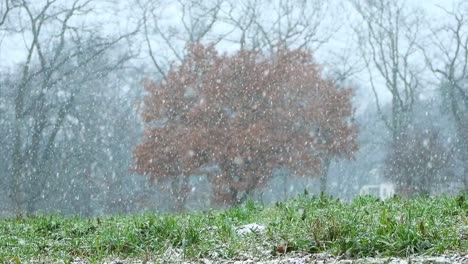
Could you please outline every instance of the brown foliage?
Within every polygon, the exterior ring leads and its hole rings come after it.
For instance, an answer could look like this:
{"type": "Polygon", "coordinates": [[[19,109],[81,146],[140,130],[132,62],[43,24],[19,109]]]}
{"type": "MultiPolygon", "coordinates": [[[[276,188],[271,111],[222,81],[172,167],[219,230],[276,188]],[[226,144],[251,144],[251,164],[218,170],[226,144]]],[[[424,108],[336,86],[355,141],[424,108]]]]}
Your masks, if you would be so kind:
{"type": "Polygon", "coordinates": [[[351,103],[352,91],[348,89],[338,89],[332,81],[322,79],[319,67],[313,62],[310,53],[299,50],[280,49],[272,56],[266,56],[258,52],[240,51],[232,56],[220,55],[210,46],[194,45],[182,65],[173,68],[167,75],[167,81],[149,82],[144,86],[148,93],[144,101],[143,117],[145,124],[144,142],[135,148],[136,170],[154,180],[163,180],[189,176],[212,164],[216,169],[209,170],[210,180],[214,187],[215,202],[231,204],[239,202],[239,196],[262,186],[271,175],[274,168],[285,165],[298,174],[314,174],[320,171],[323,157],[351,156],[356,147],[356,127],[350,121],[353,112],[351,103]]]}

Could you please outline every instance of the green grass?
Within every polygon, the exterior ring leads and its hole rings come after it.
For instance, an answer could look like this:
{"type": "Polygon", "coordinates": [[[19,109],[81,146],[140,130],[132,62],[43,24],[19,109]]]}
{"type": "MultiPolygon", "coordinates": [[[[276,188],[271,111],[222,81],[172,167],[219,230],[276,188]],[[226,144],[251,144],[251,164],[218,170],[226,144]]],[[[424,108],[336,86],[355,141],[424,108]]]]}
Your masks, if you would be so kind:
{"type": "Polygon", "coordinates": [[[265,207],[250,201],[241,206],[221,211],[216,210],[182,214],[147,214],[135,216],[121,216],[87,219],[75,217],[67,218],[56,216],[39,216],[4,220],[0,220],[0,262],[9,262],[18,263],[23,260],[47,258],[57,260],[70,261],[76,258],[82,258],[95,262],[111,257],[149,259],[166,254],[170,251],[177,252],[182,259],[213,258],[233,259],[244,255],[257,256],[275,255],[277,247],[286,243],[291,251],[312,253],[319,252],[326,252],[336,255],[346,255],[347,257],[433,255],[455,252],[468,253],[468,196],[429,198],[420,198],[407,200],[398,198],[382,201],[369,197],[361,197],[350,203],[344,203],[328,197],[309,197],[305,195],[289,201],[265,207]],[[244,236],[236,234],[235,227],[251,223],[266,225],[266,233],[252,233],[244,236]]]}

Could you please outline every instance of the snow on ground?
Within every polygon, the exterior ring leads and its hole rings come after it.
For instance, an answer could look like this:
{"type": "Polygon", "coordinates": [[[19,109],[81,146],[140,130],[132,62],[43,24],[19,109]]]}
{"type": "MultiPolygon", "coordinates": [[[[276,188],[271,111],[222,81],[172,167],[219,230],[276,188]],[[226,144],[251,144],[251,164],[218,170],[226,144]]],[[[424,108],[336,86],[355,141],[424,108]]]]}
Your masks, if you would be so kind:
{"type": "MultiPolygon", "coordinates": [[[[345,259],[338,257],[334,257],[328,254],[321,253],[317,254],[289,254],[275,257],[271,259],[265,259],[265,260],[253,257],[249,259],[239,260],[215,260],[203,259],[187,261],[177,254],[172,256],[171,258],[165,258],[169,256],[156,256],[143,259],[120,259],[116,258],[101,262],[104,264],[141,264],[145,263],[149,264],[164,263],[204,264],[252,264],[256,263],[263,264],[304,264],[308,263],[325,264],[468,264],[468,252],[465,253],[439,256],[415,256],[407,258],[372,258],[350,259],[345,259]]],[[[49,261],[43,259],[39,260],[35,260],[27,263],[67,263],[63,261],[49,261]]],[[[87,264],[91,262],[85,260],[77,259],[69,263],[76,264],[87,264]]]]}
{"type": "Polygon", "coordinates": [[[239,235],[246,235],[252,233],[263,233],[266,231],[266,227],[262,225],[254,224],[247,224],[236,228],[236,233],[239,235]]]}

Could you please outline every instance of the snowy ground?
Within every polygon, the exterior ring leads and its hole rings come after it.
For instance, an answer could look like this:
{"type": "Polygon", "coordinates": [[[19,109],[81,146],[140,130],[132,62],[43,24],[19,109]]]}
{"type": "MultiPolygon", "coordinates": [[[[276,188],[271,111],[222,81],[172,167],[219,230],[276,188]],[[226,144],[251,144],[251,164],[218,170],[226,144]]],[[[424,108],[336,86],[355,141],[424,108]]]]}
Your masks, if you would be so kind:
{"type": "MultiPolygon", "coordinates": [[[[214,260],[202,259],[195,261],[185,261],[181,258],[167,259],[156,258],[152,260],[120,259],[116,259],[103,262],[105,264],[115,264],[164,263],[175,263],[198,264],[251,264],[255,263],[264,264],[303,264],[307,263],[328,264],[352,264],[350,263],[362,264],[415,264],[468,264],[468,253],[464,253],[462,254],[458,254],[439,256],[435,257],[431,256],[416,256],[403,259],[401,258],[375,258],[347,259],[339,258],[326,254],[299,254],[287,255],[265,260],[254,258],[242,260],[214,260]]],[[[78,260],[73,263],[75,264],[86,264],[90,262],[83,260],[78,260]]]]}
{"type": "MultiPolygon", "coordinates": [[[[162,256],[148,256],[144,259],[122,259],[109,257],[108,260],[101,262],[104,264],[140,264],[173,263],[196,264],[252,264],[256,263],[263,264],[303,264],[307,263],[328,264],[421,264],[468,264],[468,252],[438,256],[414,256],[406,258],[385,257],[381,258],[366,258],[354,259],[343,257],[335,257],[326,253],[309,254],[301,253],[295,253],[281,254],[273,256],[270,251],[264,251],[261,256],[251,256],[247,254],[234,260],[212,259],[186,260],[180,249],[167,248],[162,256]]],[[[265,226],[254,224],[248,224],[236,228],[237,235],[246,235],[253,232],[260,233],[265,232],[265,226]]],[[[43,259],[27,262],[30,263],[65,263],[67,262],[53,261],[43,259]]],[[[81,264],[96,263],[93,261],[89,261],[80,259],[76,259],[72,264],[81,264]]]]}

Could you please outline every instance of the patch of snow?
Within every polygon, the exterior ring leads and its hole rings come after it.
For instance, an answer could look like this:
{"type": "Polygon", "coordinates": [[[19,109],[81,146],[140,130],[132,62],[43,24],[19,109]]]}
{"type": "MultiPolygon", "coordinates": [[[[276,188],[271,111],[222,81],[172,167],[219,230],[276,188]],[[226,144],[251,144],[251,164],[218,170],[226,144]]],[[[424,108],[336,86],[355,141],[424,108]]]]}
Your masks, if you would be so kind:
{"type": "MultiPolygon", "coordinates": [[[[464,264],[468,263],[468,254],[464,253],[460,253],[452,255],[432,256],[411,256],[406,258],[384,257],[374,257],[354,259],[343,259],[343,257],[338,257],[325,253],[312,254],[296,253],[275,256],[263,257],[252,257],[243,260],[213,259],[208,258],[192,260],[186,259],[181,251],[177,249],[169,248],[161,256],[146,256],[145,259],[131,258],[119,259],[121,258],[110,258],[100,263],[109,264],[138,264],[173,263],[196,264],[202,263],[205,264],[249,264],[257,263],[262,264],[304,264],[309,263],[332,264],[411,264],[444,264],[448,263],[459,264],[464,264]]],[[[67,263],[64,261],[59,261],[46,258],[35,259],[30,260],[26,263],[67,263]]],[[[94,263],[82,258],[76,258],[69,263],[78,264],[83,264],[94,263]]]]}
{"type": "Polygon", "coordinates": [[[265,233],[266,229],[266,227],[262,225],[260,225],[253,223],[254,224],[249,224],[237,227],[236,229],[236,233],[239,235],[246,235],[252,233],[265,233]]]}

